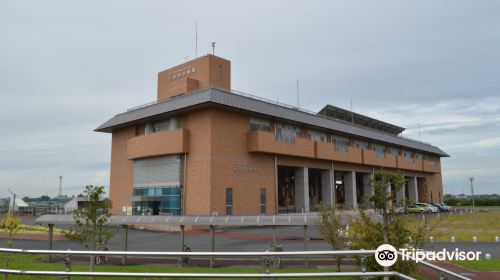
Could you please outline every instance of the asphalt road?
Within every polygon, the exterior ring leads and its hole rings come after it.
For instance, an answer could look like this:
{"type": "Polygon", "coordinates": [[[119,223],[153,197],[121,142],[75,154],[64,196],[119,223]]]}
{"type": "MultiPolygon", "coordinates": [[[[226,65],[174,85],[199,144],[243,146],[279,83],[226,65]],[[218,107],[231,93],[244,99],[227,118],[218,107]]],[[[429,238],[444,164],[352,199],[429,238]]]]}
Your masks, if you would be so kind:
{"type": "MultiPolygon", "coordinates": [[[[215,251],[264,251],[269,248],[272,238],[272,229],[267,227],[252,228],[228,228],[217,231],[215,239],[215,251]]],[[[181,247],[181,233],[154,232],[142,230],[129,229],[128,250],[133,251],[180,251],[181,247]]],[[[482,254],[490,253],[494,258],[500,258],[500,243],[486,243],[482,242],[478,243],[456,243],[437,242],[433,243],[427,243],[425,247],[429,250],[441,250],[445,248],[448,250],[455,250],[455,248],[465,251],[482,251],[482,254]]],[[[278,227],[276,232],[277,242],[283,245],[285,251],[291,251],[304,250],[303,227],[278,227]]],[[[185,237],[186,243],[193,251],[210,251],[210,235],[208,231],[198,231],[196,232],[188,232],[185,237]]],[[[321,239],[321,235],[316,227],[310,227],[308,230],[308,236],[312,239],[308,241],[308,250],[326,250],[330,249],[327,243],[321,239]]],[[[48,249],[48,241],[14,240],[14,248],[31,249],[48,249]]],[[[53,248],[64,250],[68,249],[75,250],[84,250],[85,248],[79,242],[73,241],[54,241],[53,248]]],[[[117,228],[115,235],[108,243],[109,250],[123,250],[123,231],[117,228]]],[[[7,247],[6,239],[0,239],[0,246],[7,247]]]]}

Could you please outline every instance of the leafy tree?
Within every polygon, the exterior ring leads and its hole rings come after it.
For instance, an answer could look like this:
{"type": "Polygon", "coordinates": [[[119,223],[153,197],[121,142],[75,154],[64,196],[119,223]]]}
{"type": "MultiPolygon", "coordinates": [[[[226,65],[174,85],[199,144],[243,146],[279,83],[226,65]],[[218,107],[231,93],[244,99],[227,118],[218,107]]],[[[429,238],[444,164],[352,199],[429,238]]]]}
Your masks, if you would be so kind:
{"type": "Polygon", "coordinates": [[[50,201],[51,200],[49,196],[47,195],[42,195],[40,198],[41,201],[50,201]]]}
{"type": "MultiPolygon", "coordinates": [[[[341,215],[333,206],[332,208],[326,207],[322,204],[320,204],[317,206],[320,212],[321,221],[320,226],[320,232],[331,246],[333,250],[342,250],[346,245],[347,239],[342,236],[341,227],[341,215]]],[[[341,272],[340,271],[341,262],[342,256],[340,255],[335,256],[337,264],[337,271],[341,272]]]]}
{"type": "MultiPolygon", "coordinates": [[[[407,216],[399,215],[395,212],[395,206],[391,202],[395,199],[394,195],[404,184],[404,177],[398,174],[381,171],[373,174],[371,185],[373,189],[373,195],[370,199],[373,203],[375,212],[382,216],[381,223],[361,209],[359,218],[352,223],[350,236],[352,244],[351,249],[375,249],[382,244],[390,244],[397,248],[410,247],[417,248],[421,248],[431,227],[428,222],[428,219],[418,220],[411,220],[407,216]]],[[[416,264],[414,261],[404,261],[398,260],[394,266],[394,269],[406,274],[413,274],[416,264]]],[[[366,259],[367,268],[372,271],[378,271],[383,269],[376,262],[374,257],[370,257],[366,259]]]]}
{"type": "MultiPolygon", "coordinates": [[[[104,246],[114,233],[108,230],[104,227],[110,217],[109,210],[111,207],[111,202],[104,198],[105,192],[103,186],[96,186],[88,185],[81,195],[85,198],[84,206],[73,211],[73,215],[75,219],[76,223],[74,230],[74,237],[87,247],[93,251],[98,250],[102,250],[104,246]]],[[[92,271],[95,257],[91,257],[91,266],[90,268],[92,271]]]]}
{"type": "MultiPolygon", "coordinates": [[[[13,242],[13,240],[20,228],[19,227],[22,221],[18,218],[14,218],[13,213],[9,211],[5,219],[1,221],[1,226],[2,230],[8,232],[8,241],[7,243],[9,248],[12,248],[13,242]]],[[[10,255],[7,251],[6,255],[5,264],[5,268],[8,269],[9,263],[10,255]]],[[[4,279],[7,279],[7,275],[4,275],[4,279]]]]}

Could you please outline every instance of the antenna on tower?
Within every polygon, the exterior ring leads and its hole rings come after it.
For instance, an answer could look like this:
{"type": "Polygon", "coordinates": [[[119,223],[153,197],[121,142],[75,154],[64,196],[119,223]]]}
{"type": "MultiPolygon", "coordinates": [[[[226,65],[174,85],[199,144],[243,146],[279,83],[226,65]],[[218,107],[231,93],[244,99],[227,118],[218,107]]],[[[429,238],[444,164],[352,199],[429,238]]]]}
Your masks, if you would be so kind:
{"type": "Polygon", "coordinates": [[[354,116],[353,107],[353,103],[352,99],[350,99],[350,103],[351,119],[351,124],[354,124],[354,116]]]}
{"type": "Polygon", "coordinates": [[[58,197],[62,197],[62,181],[63,177],[61,176],[59,176],[59,186],[58,197]]]}
{"type": "Polygon", "coordinates": [[[300,108],[300,104],[299,91],[299,80],[296,80],[296,84],[297,96],[297,108],[300,108]]]}
{"type": "Polygon", "coordinates": [[[195,58],[197,58],[197,54],[198,50],[197,46],[198,40],[198,20],[196,20],[195,27],[195,58]]]}
{"type": "Polygon", "coordinates": [[[212,50],[212,54],[215,55],[215,41],[213,42],[211,42],[212,50]]]}

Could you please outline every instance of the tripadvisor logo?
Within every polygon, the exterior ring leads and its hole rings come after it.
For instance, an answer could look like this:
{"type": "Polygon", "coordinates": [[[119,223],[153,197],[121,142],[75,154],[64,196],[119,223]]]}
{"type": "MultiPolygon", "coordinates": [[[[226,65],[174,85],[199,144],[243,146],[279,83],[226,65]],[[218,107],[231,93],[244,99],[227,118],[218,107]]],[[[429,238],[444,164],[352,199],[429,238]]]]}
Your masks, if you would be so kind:
{"type": "MultiPolygon", "coordinates": [[[[480,251],[459,251],[457,247],[455,250],[449,251],[445,249],[438,251],[426,251],[419,249],[400,249],[401,259],[404,261],[412,260],[417,263],[423,261],[433,261],[437,260],[441,261],[452,260],[467,260],[471,261],[474,260],[478,261],[482,252],[480,251]]],[[[389,244],[381,244],[376,250],[375,254],[375,258],[378,264],[384,267],[386,267],[394,265],[398,258],[398,253],[397,249],[393,246],[389,244]]]]}
{"type": "Polygon", "coordinates": [[[392,245],[388,244],[381,244],[376,250],[375,254],[375,258],[378,264],[384,267],[388,267],[394,265],[398,258],[398,253],[396,249],[392,245]]]}

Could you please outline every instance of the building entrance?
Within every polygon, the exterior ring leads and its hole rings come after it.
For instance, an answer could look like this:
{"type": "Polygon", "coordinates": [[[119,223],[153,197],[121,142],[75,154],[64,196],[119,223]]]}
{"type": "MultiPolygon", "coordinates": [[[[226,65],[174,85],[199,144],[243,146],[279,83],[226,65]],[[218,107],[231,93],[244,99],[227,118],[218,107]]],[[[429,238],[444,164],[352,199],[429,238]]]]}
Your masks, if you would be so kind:
{"type": "Polygon", "coordinates": [[[295,168],[283,166],[279,166],[278,169],[278,213],[282,214],[291,213],[296,213],[295,198],[295,168]]]}

